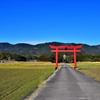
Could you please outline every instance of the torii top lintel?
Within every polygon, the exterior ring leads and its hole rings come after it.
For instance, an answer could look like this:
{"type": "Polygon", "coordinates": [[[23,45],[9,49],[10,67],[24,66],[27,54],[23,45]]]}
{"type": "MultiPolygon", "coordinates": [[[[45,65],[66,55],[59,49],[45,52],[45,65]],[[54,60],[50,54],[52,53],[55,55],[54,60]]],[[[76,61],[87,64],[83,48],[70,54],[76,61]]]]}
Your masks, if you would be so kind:
{"type": "Polygon", "coordinates": [[[83,45],[71,46],[60,46],[48,45],[51,47],[49,48],[56,49],[56,48],[61,49],[67,48],[74,49],[74,48],[77,49],[82,48],[83,45]]]}

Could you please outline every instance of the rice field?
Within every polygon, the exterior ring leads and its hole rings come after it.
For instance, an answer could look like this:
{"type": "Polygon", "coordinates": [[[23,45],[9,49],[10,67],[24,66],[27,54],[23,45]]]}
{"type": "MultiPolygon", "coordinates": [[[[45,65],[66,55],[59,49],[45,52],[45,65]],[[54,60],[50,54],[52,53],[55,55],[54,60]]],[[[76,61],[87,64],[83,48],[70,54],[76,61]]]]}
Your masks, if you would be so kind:
{"type": "MultiPolygon", "coordinates": [[[[85,74],[90,76],[94,78],[99,81],[100,81],[100,62],[78,62],[77,65],[77,69],[82,72],[85,73],[85,74]]],[[[73,66],[73,64],[68,64],[71,66],[73,66]]]]}
{"type": "Polygon", "coordinates": [[[49,62],[43,63],[45,62],[28,62],[24,63],[22,62],[18,63],[20,62],[16,62],[14,63],[10,63],[0,64],[0,100],[21,100],[27,95],[31,92],[33,91],[33,92],[38,88],[39,84],[40,84],[50,76],[54,71],[54,67],[55,65],[49,62]]]}

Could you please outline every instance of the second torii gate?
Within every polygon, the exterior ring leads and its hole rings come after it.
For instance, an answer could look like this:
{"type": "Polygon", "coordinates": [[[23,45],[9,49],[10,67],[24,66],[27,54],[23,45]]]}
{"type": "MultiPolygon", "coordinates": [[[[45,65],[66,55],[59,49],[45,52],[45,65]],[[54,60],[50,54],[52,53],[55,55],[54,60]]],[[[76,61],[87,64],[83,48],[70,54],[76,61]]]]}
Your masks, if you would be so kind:
{"type": "Polygon", "coordinates": [[[78,49],[81,49],[83,45],[73,46],[56,46],[50,45],[50,48],[54,50],[51,50],[51,52],[55,52],[56,54],[56,65],[55,69],[59,68],[58,67],[58,53],[61,52],[73,52],[74,54],[74,69],[77,68],[76,58],[76,54],[77,52],[81,52],[82,51],[78,49]]]}

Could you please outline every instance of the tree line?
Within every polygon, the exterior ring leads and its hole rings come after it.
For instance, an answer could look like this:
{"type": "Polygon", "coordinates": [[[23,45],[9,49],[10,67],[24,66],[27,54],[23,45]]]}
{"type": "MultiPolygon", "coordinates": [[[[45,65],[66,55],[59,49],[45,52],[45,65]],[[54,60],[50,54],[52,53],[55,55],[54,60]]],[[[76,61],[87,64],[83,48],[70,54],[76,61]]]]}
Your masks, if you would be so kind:
{"type": "MultiPolygon", "coordinates": [[[[100,59],[100,55],[89,55],[85,54],[83,55],[77,55],[77,61],[81,62],[86,61],[94,62],[98,61],[99,63],[100,59]]],[[[65,60],[63,57],[63,54],[59,54],[58,61],[59,62],[73,63],[74,59],[74,56],[72,55],[67,55],[65,60]]],[[[57,55],[53,54],[51,55],[47,56],[49,55],[43,55],[39,56],[39,59],[37,60],[44,61],[52,61],[50,62],[55,63],[55,56],[57,55]]]]}
{"type": "Polygon", "coordinates": [[[9,60],[22,61],[26,61],[27,60],[26,57],[15,53],[5,52],[0,52],[0,60],[7,60],[11,61],[9,60]]]}
{"type": "MultiPolygon", "coordinates": [[[[26,55],[28,56],[23,55],[10,52],[0,52],[0,60],[5,60],[3,59],[8,60],[23,61],[49,61],[53,63],[55,63],[55,55],[56,57],[55,53],[48,55],[43,55],[45,54],[41,55],[35,55],[37,56],[32,55],[34,56],[30,55],[26,55]]],[[[81,55],[77,55],[77,61],[81,61],[79,62],[85,61],[89,61],[93,62],[100,61],[100,55],[94,55],[80,54],[81,55]]],[[[63,62],[72,63],[74,58],[73,55],[74,54],[66,54],[66,59],[63,58],[64,53],[63,55],[63,53],[59,53],[58,63],[59,62],[63,62]]]]}

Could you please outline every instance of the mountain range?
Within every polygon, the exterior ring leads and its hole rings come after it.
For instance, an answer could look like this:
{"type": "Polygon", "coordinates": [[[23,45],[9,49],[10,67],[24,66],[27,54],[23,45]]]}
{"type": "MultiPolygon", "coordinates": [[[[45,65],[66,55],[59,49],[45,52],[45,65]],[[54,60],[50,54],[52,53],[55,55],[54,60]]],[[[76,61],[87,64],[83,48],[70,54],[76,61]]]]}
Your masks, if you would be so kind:
{"type": "Polygon", "coordinates": [[[49,45],[53,45],[57,46],[62,45],[60,46],[65,45],[83,45],[82,51],[81,54],[96,55],[100,55],[100,45],[94,45],[92,46],[87,44],[83,44],[79,43],[80,44],[72,43],[67,43],[57,42],[53,42],[43,43],[35,45],[23,43],[13,44],[8,43],[4,42],[0,43],[0,52],[12,52],[23,55],[30,55],[31,57],[31,55],[35,56],[45,54],[46,55],[51,54],[51,50],[49,46],[49,45]]]}

